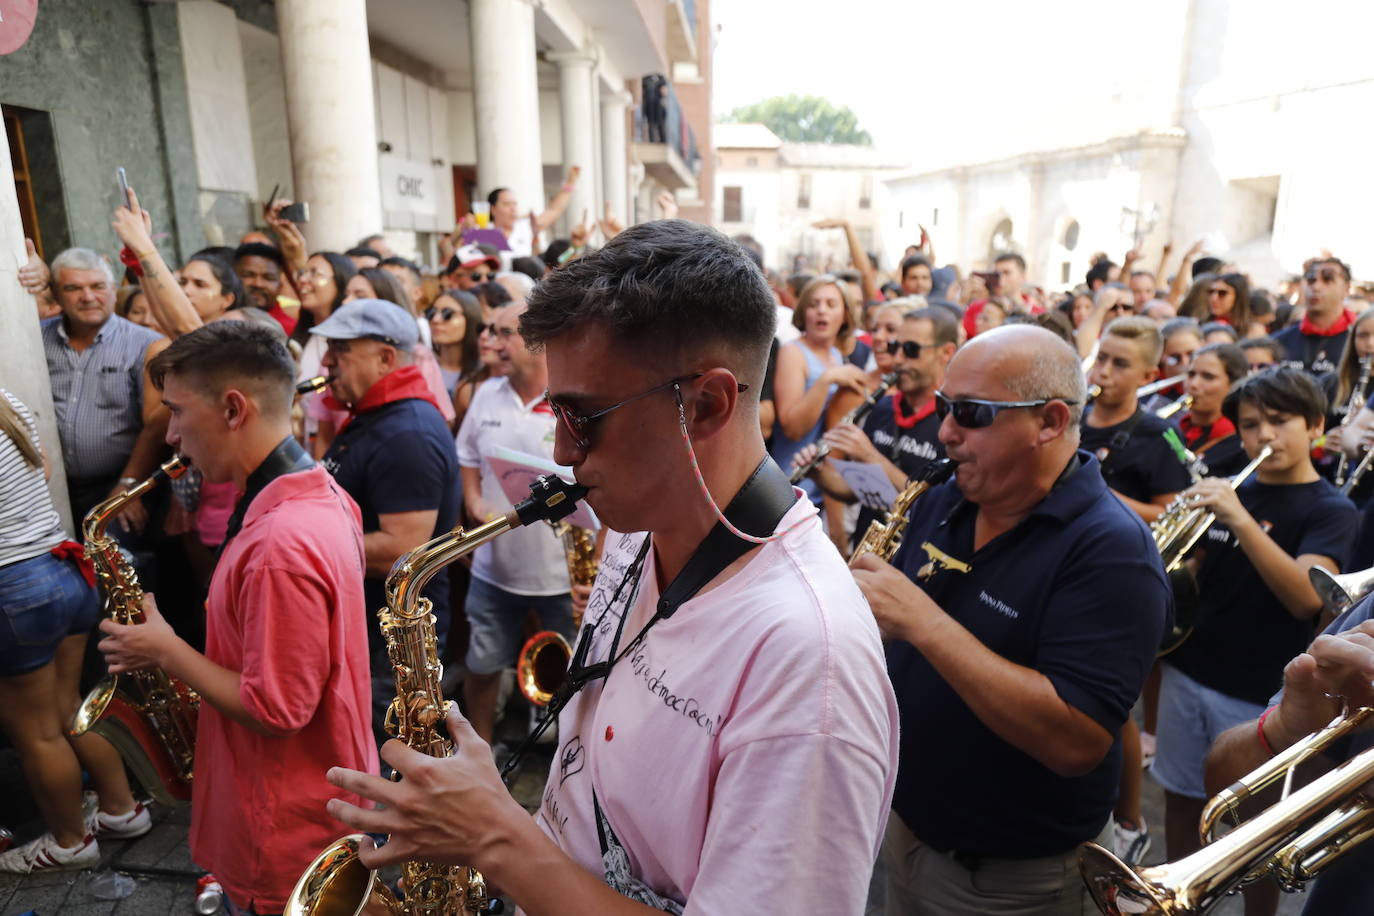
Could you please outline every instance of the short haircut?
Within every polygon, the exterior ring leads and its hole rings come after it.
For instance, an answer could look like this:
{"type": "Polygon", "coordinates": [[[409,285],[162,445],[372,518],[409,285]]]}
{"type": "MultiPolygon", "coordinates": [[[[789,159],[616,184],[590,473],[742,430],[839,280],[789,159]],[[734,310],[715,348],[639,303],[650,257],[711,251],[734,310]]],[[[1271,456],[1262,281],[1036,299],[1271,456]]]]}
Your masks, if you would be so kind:
{"type": "Polygon", "coordinates": [[[1015,262],[1020,270],[1024,273],[1026,269],[1026,263],[1024,257],[1018,253],[1014,252],[1001,252],[994,259],[994,265],[1005,262],[1015,262]]]}
{"type": "Polygon", "coordinates": [[[1220,258],[1208,256],[1204,256],[1194,261],[1191,267],[1191,275],[1195,281],[1202,273],[1215,273],[1222,267],[1224,263],[1220,258]]]}
{"type": "Polygon", "coordinates": [[[1103,259],[1091,265],[1086,274],[1085,278],[1086,284],[1090,289],[1095,282],[1107,283],[1109,278],[1111,269],[1117,266],[1115,263],[1107,259],[1103,259]]]}
{"type": "Polygon", "coordinates": [[[359,248],[372,248],[371,242],[378,240],[385,242],[385,236],[381,233],[374,233],[360,239],[356,247],[359,248]]]}
{"type": "Polygon", "coordinates": [[[1176,317],[1164,323],[1160,328],[1161,339],[1166,343],[1173,337],[1181,333],[1191,333],[1201,339],[1202,335],[1200,328],[1196,320],[1188,317],[1176,317]]]}
{"type": "Polygon", "coordinates": [[[764,257],[764,249],[760,242],[752,235],[744,233],[733,236],[732,240],[742,247],[761,270],[765,270],[764,257]]]}
{"type": "Polygon", "coordinates": [[[1025,400],[1063,399],[1069,403],[1070,418],[1069,427],[1074,442],[1078,440],[1078,431],[1087,395],[1085,378],[1080,357],[1075,349],[1050,331],[1036,328],[1034,332],[1037,338],[1036,345],[1029,348],[1030,364],[1024,374],[1006,376],[1002,380],[1015,397],[1025,400]]]}
{"type": "Polygon", "coordinates": [[[1075,345],[1075,340],[1071,320],[1062,310],[1051,310],[1039,314],[1027,316],[1030,323],[1054,333],[1070,345],[1075,345]]]}
{"type": "Polygon", "coordinates": [[[275,417],[288,417],[294,397],[295,364],[281,334],[249,322],[235,321],[214,321],[180,337],[150,361],[148,368],[152,382],[158,390],[163,390],[167,374],[175,375],[212,400],[220,397],[226,389],[237,388],[251,394],[263,412],[275,417]]]}
{"type": "Polygon", "coordinates": [[[1232,343],[1236,342],[1241,338],[1236,329],[1228,323],[1220,321],[1210,321],[1201,325],[1200,332],[1204,340],[1208,335],[1219,332],[1228,335],[1232,343]]]}
{"type": "Polygon", "coordinates": [[[685,369],[690,362],[705,358],[720,359],[750,388],[746,398],[756,405],[777,323],[775,301],[762,273],[739,245],[713,229],[684,219],[649,221],[628,228],[597,251],[569,263],[543,280],[532,292],[521,320],[521,334],[529,345],[537,347],[582,328],[599,325],[615,342],[624,344],[628,355],[668,372],[685,369]]]}
{"type": "Polygon", "coordinates": [[[1283,359],[1283,349],[1276,340],[1268,335],[1263,337],[1242,339],[1237,345],[1243,352],[1255,349],[1266,350],[1276,364],[1283,359]]]}
{"type": "Polygon", "coordinates": [[[1160,361],[1163,345],[1163,338],[1157,324],[1151,319],[1141,316],[1131,316],[1120,317],[1107,324],[1103,331],[1103,336],[1113,336],[1134,342],[1146,368],[1154,368],[1160,361]]]}
{"type": "Polygon", "coordinates": [[[372,257],[378,259],[379,263],[382,258],[381,254],[374,249],[362,246],[357,246],[346,251],[344,255],[351,258],[358,257],[372,257]]]}
{"type": "Polygon", "coordinates": [[[61,271],[66,269],[96,271],[103,273],[108,284],[114,285],[114,275],[110,263],[104,258],[91,249],[74,247],[63,251],[53,259],[50,270],[54,285],[57,284],[61,271]]]}
{"type": "Polygon", "coordinates": [[[1336,257],[1323,257],[1315,259],[1309,264],[1309,268],[1321,265],[1329,265],[1335,267],[1342,273],[1344,278],[1347,283],[1351,282],[1352,278],[1351,268],[1347,263],[1336,257]]]}
{"type": "Polygon", "coordinates": [[[1245,377],[1249,372],[1249,365],[1244,351],[1239,345],[1232,343],[1216,343],[1203,346],[1194,354],[1192,365],[1196,365],[1197,358],[1207,355],[1215,356],[1220,363],[1230,382],[1234,383],[1245,377]]]}
{"type": "Polygon", "coordinates": [[[379,262],[379,267],[399,267],[407,271],[418,284],[422,279],[422,272],[419,266],[409,259],[399,256],[392,256],[384,259],[379,262]]]}
{"type": "Polygon", "coordinates": [[[279,268],[285,269],[285,259],[280,249],[274,246],[256,242],[243,243],[235,249],[232,260],[235,264],[240,259],[246,257],[259,257],[272,261],[277,264],[279,268]]]}
{"type": "Polygon", "coordinates": [[[511,271],[522,273],[529,277],[536,282],[542,279],[547,270],[545,262],[537,256],[524,256],[514,258],[511,262],[511,271]]]}
{"type": "Polygon", "coordinates": [[[904,280],[909,270],[919,266],[923,266],[933,273],[934,268],[930,260],[922,254],[913,254],[903,259],[900,265],[900,277],[904,280]]]}
{"type": "Polygon", "coordinates": [[[938,347],[952,343],[957,344],[959,330],[957,321],[953,318],[947,310],[932,306],[927,306],[906,312],[903,316],[903,322],[927,321],[932,325],[933,343],[938,347]]]}
{"type": "Polygon", "coordinates": [[[479,284],[473,288],[472,293],[478,298],[479,302],[489,309],[503,307],[511,303],[514,299],[506,288],[493,280],[479,284]]]}
{"type": "Polygon", "coordinates": [[[1139,277],[1144,277],[1149,279],[1153,282],[1156,278],[1152,272],[1145,270],[1135,270],[1131,272],[1130,277],[1132,279],[1139,277]]]}
{"type": "Polygon", "coordinates": [[[1276,366],[1249,376],[1234,386],[1223,403],[1222,412],[1233,423],[1239,423],[1239,409],[1242,404],[1251,404],[1262,410],[1300,416],[1311,426],[1324,421],[1327,408],[1327,398],[1319,385],[1303,370],[1276,366]]]}

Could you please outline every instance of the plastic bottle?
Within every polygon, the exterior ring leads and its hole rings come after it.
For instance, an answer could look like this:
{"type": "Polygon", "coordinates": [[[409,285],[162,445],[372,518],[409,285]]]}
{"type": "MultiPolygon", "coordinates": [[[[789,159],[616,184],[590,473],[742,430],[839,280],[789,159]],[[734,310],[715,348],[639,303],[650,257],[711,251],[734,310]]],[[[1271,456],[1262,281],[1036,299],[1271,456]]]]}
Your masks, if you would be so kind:
{"type": "Polygon", "coordinates": [[[136,881],[131,877],[118,872],[110,871],[104,871],[92,877],[90,883],[90,892],[96,899],[107,900],[116,900],[125,898],[132,894],[136,887],[136,881]]]}

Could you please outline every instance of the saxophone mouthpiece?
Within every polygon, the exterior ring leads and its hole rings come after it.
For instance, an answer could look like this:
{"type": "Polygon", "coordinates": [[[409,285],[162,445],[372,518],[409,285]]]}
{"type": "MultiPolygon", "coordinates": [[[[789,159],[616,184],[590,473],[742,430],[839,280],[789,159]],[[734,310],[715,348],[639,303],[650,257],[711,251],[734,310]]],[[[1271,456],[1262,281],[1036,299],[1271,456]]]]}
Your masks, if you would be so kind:
{"type": "Polygon", "coordinates": [[[299,383],[294,387],[298,395],[305,395],[322,391],[328,386],[333,377],[320,375],[313,377],[299,383]]]}
{"type": "Polygon", "coordinates": [[[514,512],[518,517],[521,526],[540,521],[560,521],[575,510],[577,501],[583,498],[588,491],[586,487],[565,481],[555,475],[543,475],[531,484],[531,496],[514,507],[514,512]]]}

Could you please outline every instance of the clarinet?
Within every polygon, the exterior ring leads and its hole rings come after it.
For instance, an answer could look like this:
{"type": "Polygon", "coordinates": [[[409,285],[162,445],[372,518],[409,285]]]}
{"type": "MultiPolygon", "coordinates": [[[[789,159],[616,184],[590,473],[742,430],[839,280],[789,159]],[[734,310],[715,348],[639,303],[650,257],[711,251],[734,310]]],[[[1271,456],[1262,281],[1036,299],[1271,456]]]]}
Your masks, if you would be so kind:
{"type": "MultiPolygon", "coordinates": [[[[1360,357],[1360,375],[1348,401],[1345,414],[1339,427],[1344,431],[1351,425],[1366,401],[1368,384],[1374,360],[1369,356],[1360,357]]],[[[1349,454],[1342,447],[1333,481],[1344,495],[1354,486],[1346,487],[1346,476],[1349,469],[1349,454]]],[[[1366,466],[1366,462],[1362,460],[1360,464],[1361,469],[1366,466]]]]}
{"type": "MultiPolygon", "coordinates": [[[[882,376],[875,390],[857,407],[842,418],[840,422],[857,424],[863,422],[884,394],[896,381],[899,373],[891,372],[882,376]]],[[[795,485],[811,473],[831,453],[831,446],[823,441],[818,446],[817,452],[811,459],[795,468],[790,475],[790,482],[795,485]]]]}

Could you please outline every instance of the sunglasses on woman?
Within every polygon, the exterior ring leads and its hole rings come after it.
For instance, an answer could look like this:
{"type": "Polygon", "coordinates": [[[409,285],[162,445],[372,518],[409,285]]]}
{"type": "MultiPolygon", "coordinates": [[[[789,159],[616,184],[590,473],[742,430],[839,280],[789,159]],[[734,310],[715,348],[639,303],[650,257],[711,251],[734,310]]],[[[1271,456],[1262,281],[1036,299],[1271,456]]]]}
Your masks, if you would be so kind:
{"type": "Polygon", "coordinates": [[[989,427],[1001,411],[1009,409],[1027,408],[1043,406],[1055,400],[1059,400],[1068,405],[1076,405],[1077,401],[1058,398],[1052,398],[1024,401],[999,401],[965,398],[951,400],[943,392],[935,391],[935,413],[942,420],[951,413],[956,424],[965,429],[979,429],[989,427]]]}
{"type": "Polygon", "coordinates": [[[432,320],[437,316],[443,321],[449,321],[459,312],[455,309],[451,308],[436,309],[435,307],[428,307],[424,313],[427,320],[432,320]]]}

